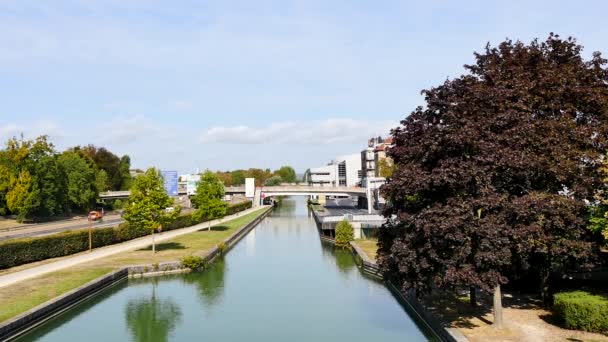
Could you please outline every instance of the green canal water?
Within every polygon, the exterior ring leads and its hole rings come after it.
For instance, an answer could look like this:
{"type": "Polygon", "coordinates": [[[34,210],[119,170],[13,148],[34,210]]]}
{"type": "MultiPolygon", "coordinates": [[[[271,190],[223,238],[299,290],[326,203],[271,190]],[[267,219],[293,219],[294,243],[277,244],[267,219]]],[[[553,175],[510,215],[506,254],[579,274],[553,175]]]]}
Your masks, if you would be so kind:
{"type": "Polygon", "coordinates": [[[17,341],[77,341],[84,342],[107,341],[330,341],[427,341],[430,335],[416,323],[382,283],[364,276],[357,267],[350,253],[321,242],[314,221],[309,215],[304,198],[286,198],[280,206],[245,237],[223,258],[206,271],[179,275],[126,280],[103,291],[20,337],[17,341]]]}

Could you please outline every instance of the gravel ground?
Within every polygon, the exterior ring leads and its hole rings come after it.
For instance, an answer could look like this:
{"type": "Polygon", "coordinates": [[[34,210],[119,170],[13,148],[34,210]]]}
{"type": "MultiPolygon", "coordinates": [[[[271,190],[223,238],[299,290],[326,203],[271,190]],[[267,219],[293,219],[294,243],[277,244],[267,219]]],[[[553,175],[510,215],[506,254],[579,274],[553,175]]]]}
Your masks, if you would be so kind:
{"type": "Polygon", "coordinates": [[[505,294],[503,301],[504,308],[503,312],[505,325],[503,329],[495,329],[492,325],[493,317],[490,297],[483,294],[478,294],[481,305],[476,309],[471,309],[466,296],[459,297],[447,295],[434,295],[424,300],[426,306],[436,313],[441,313],[444,321],[451,322],[450,325],[459,329],[471,342],[492,341],[520,341],[531,342],[542,341],[591,342],[608,341],[608,335],[563,329],[552,323],[551,313],[540,306],[538,301],[531,297],[522,295],[513,296],[509,294],[505,294]]]}

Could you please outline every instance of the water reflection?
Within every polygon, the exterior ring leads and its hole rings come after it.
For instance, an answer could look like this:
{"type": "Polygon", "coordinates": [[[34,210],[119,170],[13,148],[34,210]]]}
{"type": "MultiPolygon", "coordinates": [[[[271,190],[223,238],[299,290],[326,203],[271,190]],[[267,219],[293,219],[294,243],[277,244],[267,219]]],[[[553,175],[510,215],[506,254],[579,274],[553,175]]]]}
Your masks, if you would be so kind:
{"type": "Polygon", "coordinates": [[[194,272],[184,275],[184,281],[189,284],[195,285],[200,299],[207,311],[222,302],[224,293],[224,283],[226,268],[226,264],[224,258],[220,256],[209,269],[204,270],[204,272],[194,272]]]}
{"type": "Polygon", "coordinates": [[[175,329],[176,325],[180,322],[182,313],[180,308],[170,297],[160,298],[156,295],[157,281],[152,287],[150,297],[139,297],[128,301],[125,310],[125,319],[134,341],[152,341],[157,342],[168,341],[170,333],[175,329]]]}
{"type": "Polygon", "coordinates": [[[321,240],[322,251],[324,256],[331,256],[335,261],[338,270],[343,274],[347,274],[357,267],[357,266],[351,253],[348,249],[345,249],[336,247],[332,244],[322,241],[321,240]]]}
{"type": "Polygon", "coordinates": [[[290,198],[283,198],[283,200],[278,203],[276,208],[274,209],[273,216],[286,216],[291,217],[296,216],[297,208],[297,202],[293,200],[290,198]]]}

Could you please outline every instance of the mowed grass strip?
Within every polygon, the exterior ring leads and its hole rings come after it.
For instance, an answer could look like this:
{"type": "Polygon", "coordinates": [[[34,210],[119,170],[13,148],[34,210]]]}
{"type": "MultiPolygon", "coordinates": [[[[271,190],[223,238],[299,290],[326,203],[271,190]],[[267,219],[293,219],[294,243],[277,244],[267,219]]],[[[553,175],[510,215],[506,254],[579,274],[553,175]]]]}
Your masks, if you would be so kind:
{"type": "Polygon", "coordinates": [[[365,253],[371,261],[376,261],[377,249],[377,243],[378,243],[377,239],[359,239],[354,241],[365,253]]]}
{"type": "Polygon", "coordinates": [[[4,321],[63,294],[105,274],[109,273],[112,270],[108,268],[97,268],[93,269],[83,269],[78,272],[68,271],[59,271],[37,278],[32,281],[27,280],[23,282],[4,288],[0,289],[0,322],[4,321]]]}
{"type": "Polygon", "coordinates": [[[184,235],[156,244],[157,253],[153,254],[150,247],[117,254],[90,262],[77,265],[67,270],[58,271],[23,281],[0,289],[0,323],[51,299],[85,284],[94,279],[126,266],[140,264],[151,264],[177,260],[185,256],[195,254],[202,254],[210,250],[237,230],[261,215],[265,208],[222,223],[212,227],[210,232],[206,227],[198,231],[184,235]]]}

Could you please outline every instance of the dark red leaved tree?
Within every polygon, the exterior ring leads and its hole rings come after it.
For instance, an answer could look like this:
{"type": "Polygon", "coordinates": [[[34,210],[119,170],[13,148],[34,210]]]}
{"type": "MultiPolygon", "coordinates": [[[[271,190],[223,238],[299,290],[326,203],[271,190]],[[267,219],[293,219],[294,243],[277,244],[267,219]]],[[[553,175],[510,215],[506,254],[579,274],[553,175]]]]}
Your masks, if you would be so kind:
{"type": "Polygon", "coordinates": [[[602,177],[598,170],[608,142],[608,74],[605,60],[596,52],[588,62],[581,57],[581,46],[572,38],[564,40],[552,33],[545,42],[534,41],[528,45],[508,40],[494,48],[487,46],[484,54],[476,54],[476,64],[465,66],[469,73],[424,92],[427,107],[419,107],[393,131],[396,146],[388,152],[397,165],[391,181],[381,189],[390,203],[385,213],[390,219],[380,232],[378,260],[386,275],[399,283],[404,291],[412,288],[424,293],[435,287],[472,286],[495,291],[511,277],[525,273],[537,275],[541,282],[546,282],[550,272],[578,266],[591,260],[598,247],[586,228],[588,220],[585,200],[592,200],[595,189],[600,188],[602,177]]]}

